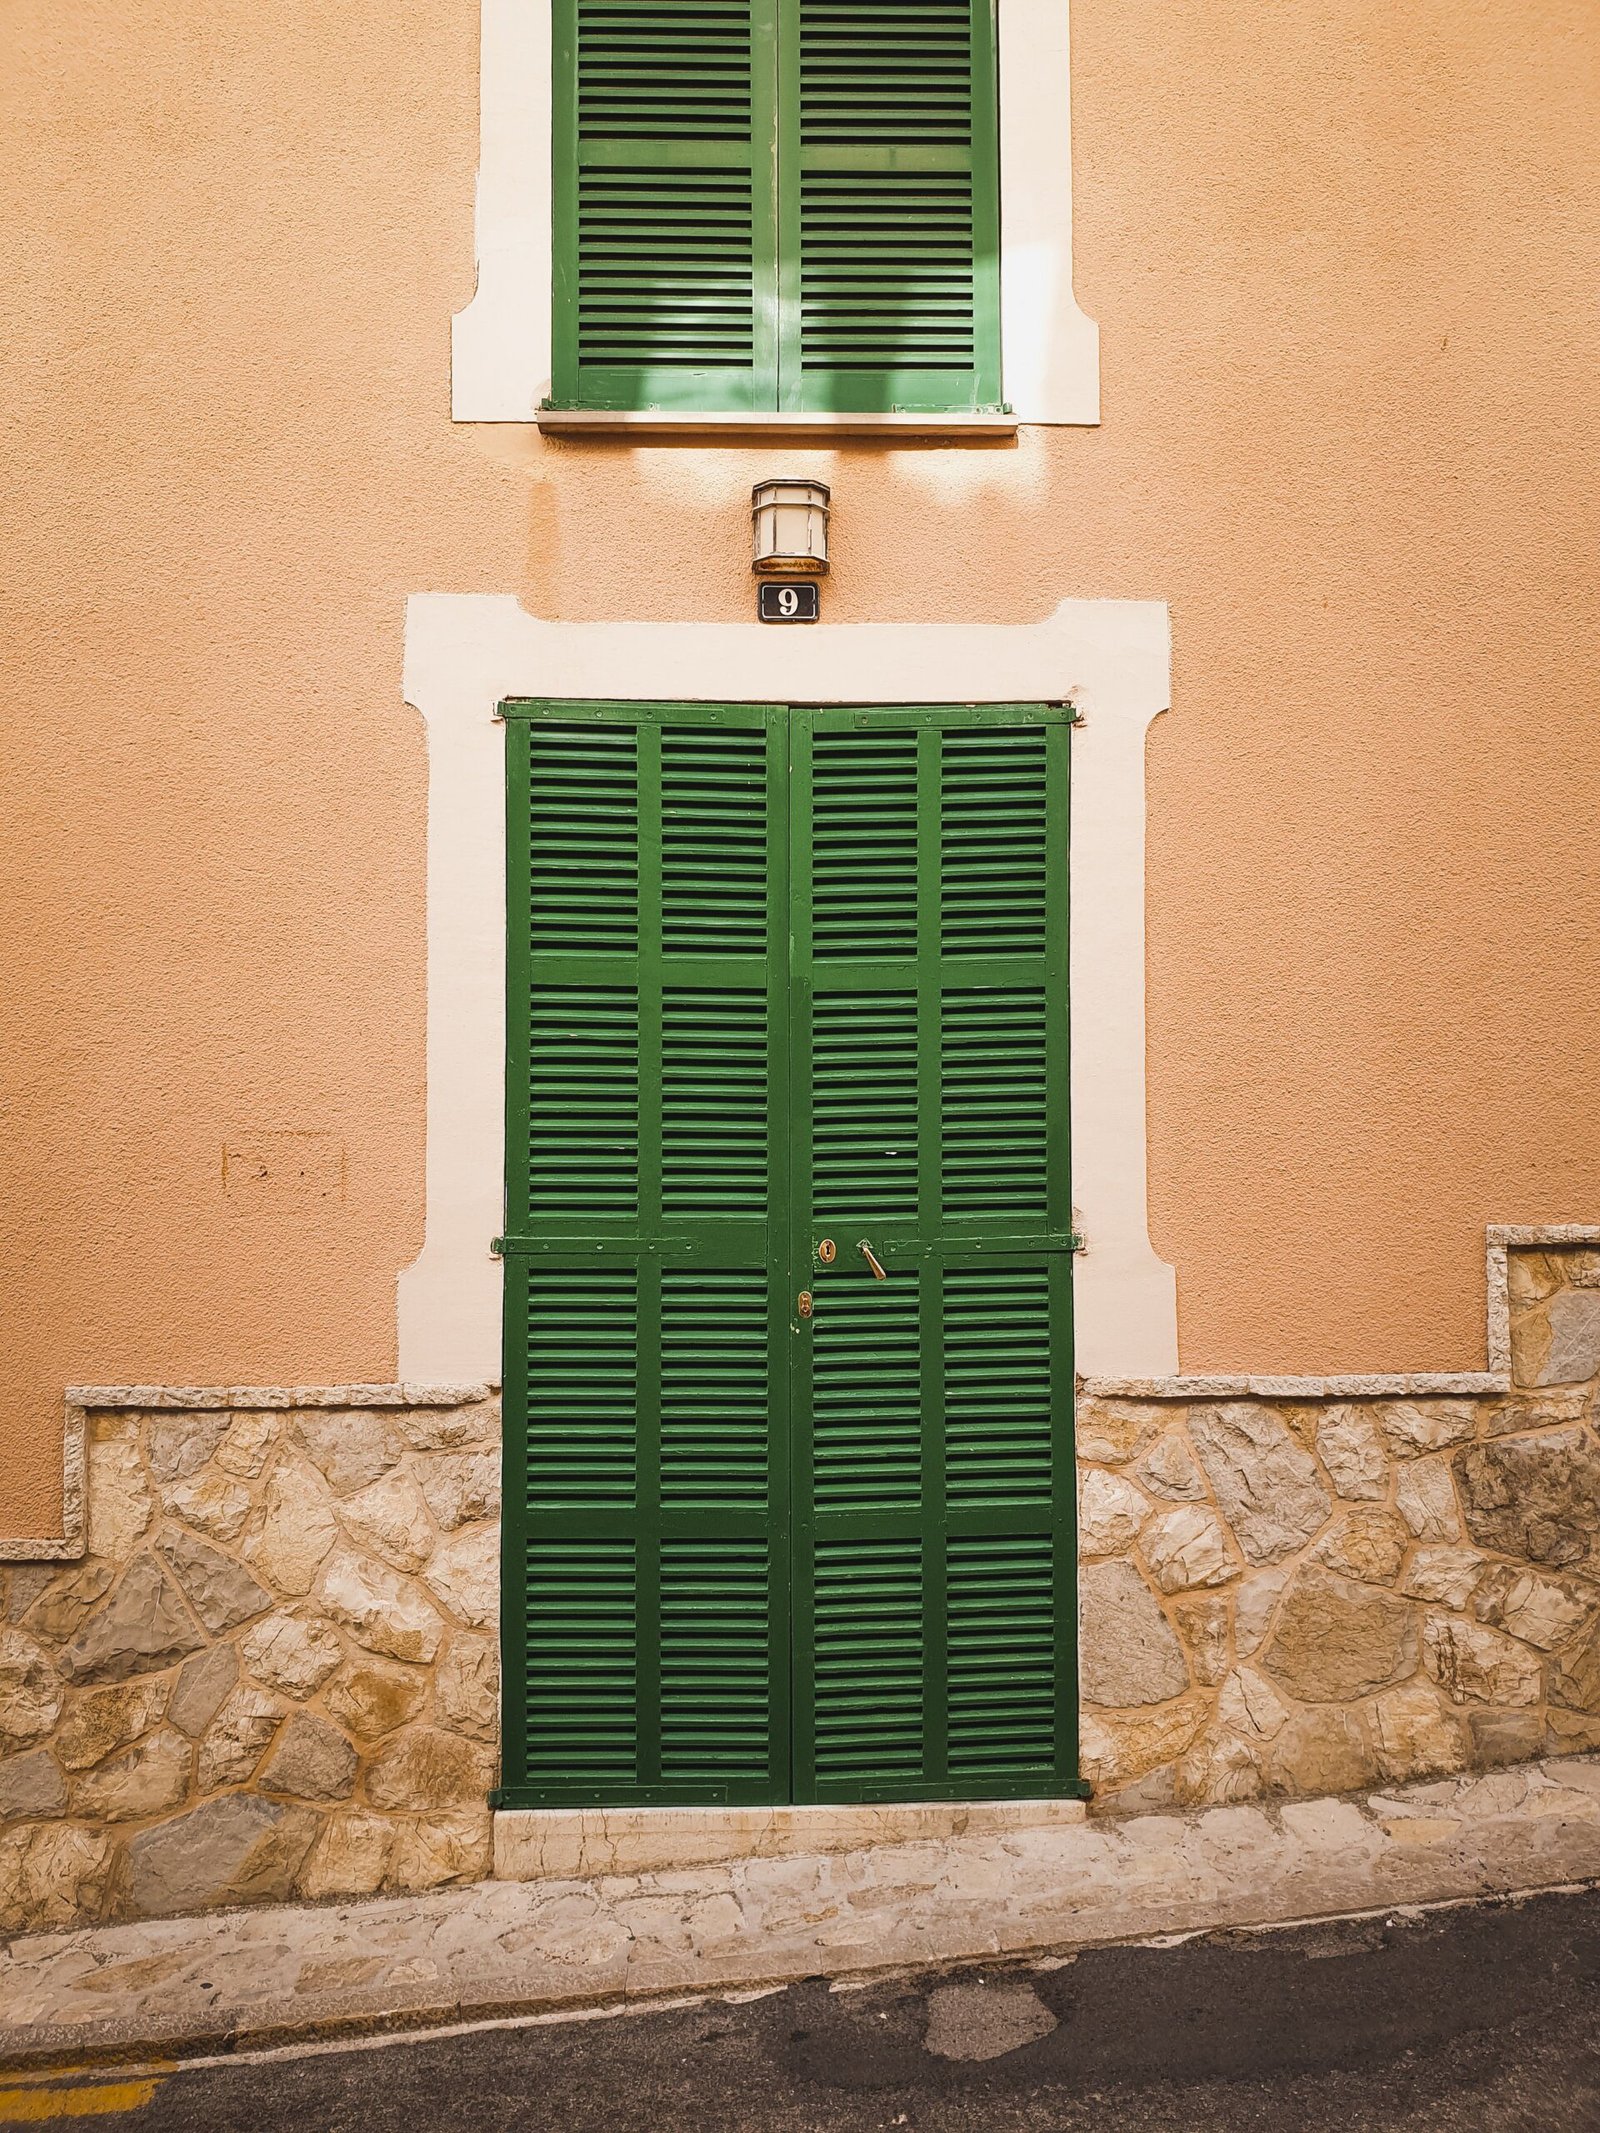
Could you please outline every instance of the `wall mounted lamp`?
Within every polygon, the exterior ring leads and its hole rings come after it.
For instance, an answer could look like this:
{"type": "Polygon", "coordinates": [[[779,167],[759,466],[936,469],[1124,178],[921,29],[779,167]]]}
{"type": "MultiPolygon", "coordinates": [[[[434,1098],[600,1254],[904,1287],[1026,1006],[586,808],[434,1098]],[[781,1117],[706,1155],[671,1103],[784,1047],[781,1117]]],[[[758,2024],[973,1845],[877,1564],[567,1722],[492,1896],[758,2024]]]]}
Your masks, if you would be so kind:
{"type": "Polygon", "coordinates": [[[831,491],[826,483],[796,478],[775,478],[755,484],[752,491],[753,571],[765,575],[822,576],[829,571],[827,540],[831,491]]]}

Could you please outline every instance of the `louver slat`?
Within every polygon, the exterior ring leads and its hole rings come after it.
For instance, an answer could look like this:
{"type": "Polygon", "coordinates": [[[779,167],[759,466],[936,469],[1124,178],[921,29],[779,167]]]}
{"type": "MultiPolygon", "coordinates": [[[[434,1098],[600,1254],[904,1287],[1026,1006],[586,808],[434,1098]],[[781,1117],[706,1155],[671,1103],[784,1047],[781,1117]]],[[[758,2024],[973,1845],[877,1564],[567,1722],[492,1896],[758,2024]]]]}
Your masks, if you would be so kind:
{"type": "Polygon", "coordinates": [[[799,303],[792,404],[820,408],[977,408],[998,403],[998,176],[992,15],[987,0],[799,0],[798,179],[786,185],[799,251],[799,303]]]}
{"type": "Polygon", "coordinates": [[[771,400],[770,296],[757,286],[758,263],[771,257],[770,173],[757,174],[752,130],[758,102],[750,0],[564,0],[558,15],[557,197],[556,395],[561,404],[626,408],[753,408],[771,400]]]}

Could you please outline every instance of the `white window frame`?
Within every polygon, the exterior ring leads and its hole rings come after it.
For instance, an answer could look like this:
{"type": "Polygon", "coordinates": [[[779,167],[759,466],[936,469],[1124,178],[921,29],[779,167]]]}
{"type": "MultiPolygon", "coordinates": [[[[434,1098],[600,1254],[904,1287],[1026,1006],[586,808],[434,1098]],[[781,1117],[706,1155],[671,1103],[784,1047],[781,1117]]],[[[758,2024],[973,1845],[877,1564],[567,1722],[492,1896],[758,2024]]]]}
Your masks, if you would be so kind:
{"type": "Polygon", "coordinates": [[[550,0],[481,0],[481,156],[476,199],[477,293],[454,319],[452,377],[453,418],[462,422],[532,422],[561,430],[801,431],[819,435],[894,433],[994,435],[1027,425],[1095,425],[1100,420],[1098,327],[1078,308],[1072,289],[1072,195],[1069,12],[1066,0],[997,0],[1000,86],[1002,390],[1010,415],[739,415],[540,411],[551,381],[553,208],[550,159],[553,39],[550,0]]]}

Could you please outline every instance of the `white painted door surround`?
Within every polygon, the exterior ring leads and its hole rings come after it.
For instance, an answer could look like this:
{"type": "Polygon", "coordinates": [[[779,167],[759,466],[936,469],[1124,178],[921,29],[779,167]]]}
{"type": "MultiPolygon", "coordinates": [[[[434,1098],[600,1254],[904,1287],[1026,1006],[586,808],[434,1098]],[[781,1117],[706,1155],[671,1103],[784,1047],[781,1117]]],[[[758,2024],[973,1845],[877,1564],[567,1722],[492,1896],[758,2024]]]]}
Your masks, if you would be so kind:
{"type": "Polygon", "coordinates": [[[506,696],[763,702],[1073,701],[1086,722],[1074,733],[1070,851],[1073,1201],[1086,1248],[1076,1261],[1075,1304],[1078,1371],[1096,1377],[1162,1378],[1177,1371],[1175,1276],[1149,1245],[1146,1204],[1144,873],[1146,729],[1169,704],[1169,624],[1160,602],[1066,600],[1043,622],[1015,625],[824,624],[803,632],[775,632],[756,623],[574,623],[537,620],[511,596],[417,594],[407,604],[404,697],[424,718],[428,746],[426,1219],[423,1249],[398,1282],[399,1378],[414,1384],[500,1379],[501,1269],[490,1248],[503,1213],[505,1004],[504,730],[494,714],[506,696]]]}

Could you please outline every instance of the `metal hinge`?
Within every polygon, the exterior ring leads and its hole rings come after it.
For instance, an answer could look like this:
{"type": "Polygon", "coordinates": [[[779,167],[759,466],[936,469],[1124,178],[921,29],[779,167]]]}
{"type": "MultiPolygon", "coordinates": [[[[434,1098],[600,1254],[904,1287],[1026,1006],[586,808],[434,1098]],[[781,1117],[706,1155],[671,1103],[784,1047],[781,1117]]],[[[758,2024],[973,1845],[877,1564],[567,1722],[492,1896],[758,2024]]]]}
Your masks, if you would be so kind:
{"type": "Polygon", "coordinates": [[[1088,1248],[1085,1238],[1076,1232],[1068,1234],[1067,1247],[1070,1253],[1079,1254],[1086,1252],[1088,1248]]]}

